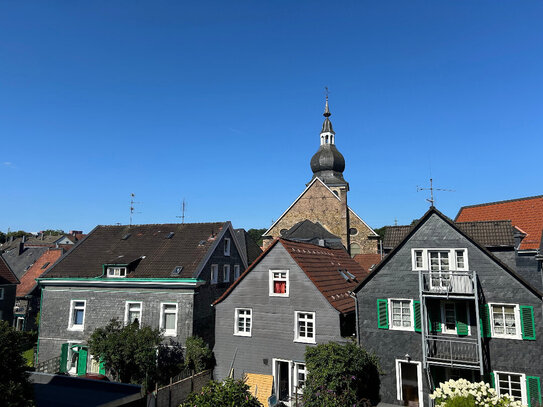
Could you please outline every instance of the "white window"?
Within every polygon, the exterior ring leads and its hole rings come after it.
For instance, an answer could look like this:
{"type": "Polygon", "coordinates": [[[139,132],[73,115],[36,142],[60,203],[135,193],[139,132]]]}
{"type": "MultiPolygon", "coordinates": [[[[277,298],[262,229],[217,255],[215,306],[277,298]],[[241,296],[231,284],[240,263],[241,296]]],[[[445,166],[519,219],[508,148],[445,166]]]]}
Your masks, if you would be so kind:
{"type": "Polygon", "coordinates": [[[24,327],[24,321],[25,321],[24,317],[17,317],[16,322],[15,329],[19,331],[22,331],[24,327]]]}
{"type": "Polygon", "coordinates": [[[468,262],[467,249],[463,248],[454,249],[446,248],[442,249],[434,248],[423,249],[417,248],[412,250],[412,270],[427,270],[437,272],[460,271],[469,271],[468,262]]]}
{"type": "Polygon", "coordinates": [[[454,303],[450,302],[443,302],[442,305],[442,332],[446,334],[456,334],[456,308],[454,303]]]}
{"type": "Polygon", "coordinates": [[[523,374],[502,372],[495,372],[495,384],[499,395],[503,395],[508,394],[513,397],[515,401],[518,401],[525,405],[527,404],[526,385],[525,375],[523,374]]]}
{"type": "Polygon", "coordinates": [[[78,330],[82,331],[84,328],[85,313],[86,305],[86,300],[71,300],[70,312],[69,325],[68,330],[78,330]]]}
{"type": "Polygon", "coordinates": [[[269,275],[269,296],[276,296],[289,297],[289,280],[288,278],[289,274],[289,270],[270,270],[269,275]]]}
{"type": "Polygon", "coordinates": [[[223,282],[230,282],[230,265],[223,265],[223,282]]]}
{"type": "Polygon", "coordinates": [[[226,256],[230,256],[231,243],[231,239],[229,238],[225,238],[224,241],[224,255],[226,256]]]}
{"type": "Polygon", "coordinates": [[[521,339],[520,324],[520,317],[518,305],[512,304],[489,304],[490,310],[492,337],[504,338],[521,339]]]}
{"type": "Polygon", "coordinates": [[[108,277],[112,277],[121,278],[126,277],[126,271],[127,271],[126,267],[108,267],[107,270],[107,275],[108,277]]]}
{"type": "Polygon", "coordinates": [[[161,303],[161,308],[160,329],[164,329],[164,336],[177,336],[177,327],[178,303],[161,303]]]}
{"type": "Polygon", "coordinates": [[[211,267],[211,275],[210,279],[212,284],[217,284],[218,280],[218,265],[216,264],[212,264],[211,267]]]}
{"type": "Polygon", "coordinates": [[[408,299],[390,299],[390,306],[391,310],[390,315],[390,329],[401,330],[413,330],[413,311],[412,300],[408,299]]]}
{"type": "Polygon", "coordinates": [[[125,316],[124,320],[126,325],[134,322],[137,320],[140,326],[142,322],[142,302],[126,302],[125,307],[125,316]]]}
{"type": "Polygon", "coordinates": [[[240,336],[251,336],[252,324],[252,311],[253,310],[249,309],[235,308],[235,321],[234,334],[240,336]]]}
{"type": "Polygon", "coordinates": [[[3,300],[4,298],[4,288],[2,287],[0,287],[0,300],[3,300]]]}
{"type": "Polygon", "coordinates": [[[301,363],[295,363],[295,382],[296,390],[299,394],[303,394],[303,389],[305,385],[306,379],[306,368],[305,364],[301,363]]]}
{"type": "Polygon", "coordinates": [[[315,312],[307,312],[295,311],[295,341],[298,342],[311,343],[315,343],[315,312]]]}
{"type": "Polygon", "coordinates": [[[238,264],[234,265],[234,280],[237,280],[239,278],[240,274],[240,266],[241,265],[238,264]]]}

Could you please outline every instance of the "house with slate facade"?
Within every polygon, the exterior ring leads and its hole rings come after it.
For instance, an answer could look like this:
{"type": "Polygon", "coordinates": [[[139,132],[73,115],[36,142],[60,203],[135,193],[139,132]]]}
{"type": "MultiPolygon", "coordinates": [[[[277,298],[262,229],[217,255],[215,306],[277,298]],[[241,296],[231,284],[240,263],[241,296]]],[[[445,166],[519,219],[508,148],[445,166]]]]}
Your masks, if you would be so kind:
{"type": "Polygon", "coordinates": [[[381,380],[381,397],[383,402],[404,405],[431,405],[428,395],[439,383],[449,379],[465,378],[471,381],[485,380],[495,387],[499,394],[508,394],[530,407],[541,404],[541,379],[543,375],[543,332],[542,293],[505,262],[472,237],[468,227],[456,224],[432,207],[392,250],[356,288],[357,332],[360,345],[378,356],[383,373],[381,380]]]}
{"type": "Polygon", "coordinates": [[[230,222],[217,223],[171,224],[120,226],[98,226],[72,250],[55,263],[51,269],[38,280],[42,293],[38,346],[38,363],[60,357],[60,371],[81,375],[87,372],[103,372],[101,365],[88,354],[86,341],[95,329],[106,325],[113,317],[126,324],[135,322],[163,330],[166,342],[184,344],[187,337],[196,335],[205,339],[212,348],[214,341],[214,312],[210,305],[218,298],[247,267],[248,253],[242,254],[230,222]]]}
{"type": "Polygon", "coordinates": [[[13,308],[15,303],[16,287],[20,282],[7,263],[1,256],[0,259],[0,321],[3,320],[11,324],[13,317],[13,308]]]}
{"type": "MultiPolygon", "coordinates": [[[[296,405],[293,401],[302,394],[306,374],[305,365],[305,348],[332,341],[345,342],[348,337],[353,338],[355,327],[354,299],[348,294],[364,278],[365,272],[341,245],[341,240],[336,236],[331,236],[336,248],[327,247],[328,232],[321,226],[323,236],[319,245],[280,238],[274,240],[268,248],[214,304],[216,311],[216,339],[214,352],[217,364],[214,373],[215,380],[222,380],[230,376],[241,378],[248,374],[252,384],[258,378],[261,390],[257,396],[261,397],[262,388],[270,389],[267,378],[271,380],[274,398],[288,405],[296,405]]],[[[304,240],[307,229],[313,230],[319,226],[310,222],[294,226],[304,240]]],[[[296,230],[291,230],[288,234],[292,237],[296,236],[296,230]]]]}

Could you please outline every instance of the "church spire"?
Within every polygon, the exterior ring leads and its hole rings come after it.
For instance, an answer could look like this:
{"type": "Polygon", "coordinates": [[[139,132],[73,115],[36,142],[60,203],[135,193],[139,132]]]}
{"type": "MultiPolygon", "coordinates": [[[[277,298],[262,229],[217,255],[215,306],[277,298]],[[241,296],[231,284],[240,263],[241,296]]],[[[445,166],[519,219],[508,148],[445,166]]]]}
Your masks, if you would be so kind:
{"type": "Polygon", "coordinates": [[[326,95],[326,99],[325,108],[323,115],[325,119],[322,126],[320,137],[320,145],[329,144],[335,144],[334,140],[335,136],[335,133],[333,129],[332,124],[329,118],[331,115],[329,108],[328,95],[326,95]]]}

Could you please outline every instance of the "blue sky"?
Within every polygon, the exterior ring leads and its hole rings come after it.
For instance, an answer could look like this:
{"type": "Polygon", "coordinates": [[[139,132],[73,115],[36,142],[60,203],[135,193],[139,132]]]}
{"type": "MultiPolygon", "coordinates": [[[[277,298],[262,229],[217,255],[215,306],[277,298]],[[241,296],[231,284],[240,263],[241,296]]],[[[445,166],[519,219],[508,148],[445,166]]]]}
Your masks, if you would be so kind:
{"type": "Polygon", "coordinates": [[[197,1],[4,1],[0,5],[0,175],[2,179],[0,230],[59,228],[91,230],[96,224],[128,223],[130,192],[137,195],[136,223],[177,222],[183,197],[187,202],[187,222],[231,220],[235,227],[269,227],[303,190],[312,175],[308,162],[318,148],[325,89],[328,85],[337,146],[346,158],[345,178],[350,184],[349,205],[372,227],[409,222],[426,212],[428,193],[416,191],[433,177],[436,186],[456,191],[436,193],[436,206],[452,218],[463,205],[542,194],[543,100],[543,3],[539,1],[454,0],[448,1],[197,1]]]}

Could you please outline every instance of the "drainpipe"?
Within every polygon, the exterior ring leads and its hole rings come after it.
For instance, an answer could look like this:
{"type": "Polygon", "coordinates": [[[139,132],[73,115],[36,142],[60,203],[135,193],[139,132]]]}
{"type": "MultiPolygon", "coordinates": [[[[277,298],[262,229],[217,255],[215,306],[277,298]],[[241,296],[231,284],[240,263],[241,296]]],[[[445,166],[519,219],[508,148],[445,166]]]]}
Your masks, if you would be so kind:
{"type": "Polygon", "coordinates": [[[356,318],[355,325],[355,332],[357,344],[360,346],[359,324],[358,311],[358,300],[356,294],[352,292],[349,292],[349,296],[354,299],[355,303],[355,320],[356,318]]]}

